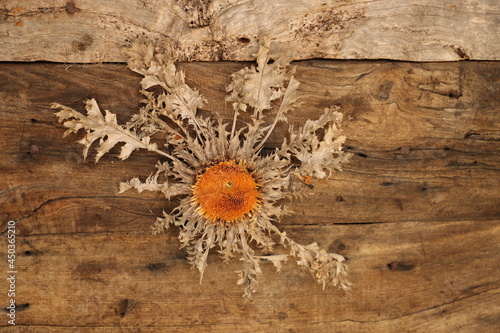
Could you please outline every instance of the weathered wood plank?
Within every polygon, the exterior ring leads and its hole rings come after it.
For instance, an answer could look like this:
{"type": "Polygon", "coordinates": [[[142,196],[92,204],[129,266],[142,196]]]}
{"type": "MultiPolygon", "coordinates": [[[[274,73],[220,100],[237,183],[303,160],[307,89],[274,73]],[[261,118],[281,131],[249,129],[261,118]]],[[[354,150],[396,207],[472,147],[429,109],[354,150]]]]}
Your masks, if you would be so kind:
{"type": "MultiPolygon", "coordinates": [[[[451,331],[472,332],[479,329],[491,332],[498,322],[498,272],[500,223],[479,223],[475,221],[451,221],[431,223],[387,223],[371,225],[351,225],[327,227],[290,227],[289,232],[301,242],[316,239],[323,245],[334,244],[340,239],[346,247],[341,251],[350,257],[351,280],[356,284],[353,292],[347,295],[331,290],[322,291],[306,274],[295,269],[290,262],[278,276],[272,267],[264,265],[264,274],[259,284],[259,292],[252,303],[243,303],[240,288],[235,284],[238,261],[226,266],[213,257],[201,284],[197,272],[190,269],[179,248],[174,232],[165,237],[151,237],[145,232],[116,232],[28,235],[19,237],[18,276],[18,303],[26,309],[18,314],[18,324],[27,327],[49,326],[57,328],[69,327],[139,327],[181,332],[214,331],[218,332],[283,331],[287,330],[325,332],[345,330],[352,332],[451,331]]],[[[47,223],[65,222],[65,213],[56,210],[47,223]]]]}
{"type": "MultiPolygon", "coordinates": [[[[76,136],[61,138],[63,131],[48,106],[53,100],[83,110],[82,99],[93,97],[124,121],[137,109],[140,99],[137,89],[140,77],[126,70],[124,65],[0,64],[0,230],[5,230],[6,220],[18,220],[18,323],[21,331],[28,329],[55,332],[71,329],[94,331],[248,332],[253,331],[379,332],[424,331],[490,332],[499,322],[500,211],[498,200],[500,193],[500,127],[499,62],[430,63],[426,64],[379,61],[299,61],[296,72],[305,105],[291,114],[290,121],[298,125],[319,115],[323,108],[336,103],[346,115],[345,132],[354,160],[327,182],[318,185],[310,198],[292,205],[296,213],[285,218],[279,226],[300,243],[316,242],[349,258],[354,291],[347,295],[334,290],[324,291],[290,262],[278,276],[266,265],[253,303],[243,303],[240,287],[235,285],[238,262],[225,266],[213,255],[201,286],[197,272],[190,269],[178,245],[176,230],[169,231],[165,237],[151,237],[149,231],[155,215],[172,206],[154,194],[128,192],[117,196],[118,183],[131,177],[150,174],[157,159],[152,153],[139,152],[123,162],[107,155],[97,164],[83,161],[76,136]]],[[[218,112],[228,119],[231,113],[223,98],[230,74],[244,65],[235,63],[180,63],[191,85],[199,88],[209,101],[205,112],[218,112]]],[[[269,143],[270,147],[281,141],[279,130],[269,143]]],[[[1,266],[5,263],[5,247],[1,245],[1,266]]],[[[1,279],[0,290],[6,290],[5,279],[1,279]]],[[[5,305],[6,295],[1,292],[0,302],[5,305]]]]}
{"type": "Polygon", "coordinates": [[[137,0],[97,2],[88,0],[70,1],[63,0],[23,1],[6,0],[0,10],[0,61],[25,61],[44,60],[62,62],[115,62],[125,60],[120,49],[139,38],[144,38],[174,50],[179,60],[251,60],[256,50],[259,36],[271,36],[277,48],[286,48],[296,59],[319,58],[358,59],[391,59],[421,61],[450,61],[466,59],[498,60],[500,52],[500,8],[497,0],[464,0],[458,1],[410,0],[402,4],[395,0],[373,1],[354,0],[332,1],[316,0],[312,1],[220,0],[187,1],[183,0],[158,1],[154,0],[137,0]]]}
{"type": "MultiPolygon", "coordinates": [[[[318,210],[307,202],[297,204],[298,211],[315,223],[332,223],[324,218],[324,214],[335,216],[335,222],[388,222],[407,216],[406,220],[418,221],[472,219],[480,216],[484,219],[496,219],[499,215],[498,199],[491,193],[498,193],[499,177],[498,163],[499,117],[498,77],[499,65],[495,63],[415,64],[380,62],[351,63],[315,61],[299,63],[297,75],[304,97],[304,107],[290,115],[292,122],[300,123],[318,116],[323,108],[337,103],[346,117],[345,131],[350,149],[358,155],[346,167],[346,172],[336,174],[329,184],[318,184],[316,192],[322,194],[313,200],[323,208],[318,210]],[[380,98],[380,90],[389,85],[388,97],[380,98]]],[[[63,131],[47,107],[54,100],[82,110],[82,99],[95,96],[103,107],[118,113],[123,122],[137,107],[140,97],[136,89],[139,78],[125,69],[123,65],[95,66],[35,65],[26,66],[5,64],[0,74],[2,78],[2,151],[7,156],[0,163],[14,181],[3,194],[10,204],[1,213],[5,219],[19,219],[50,200],[73,195],[76,188],[81,196],[115,196],[119,182],[141,173],[147,176],[152,170],[157,157],[146,154],[138,155],[124,162],[119,161],[95,164],[82,162],[80,145],[70,143],[78,137],[60,138],[63,131]]],[[[217,110],[225,117],[230,117],[230,109],[224,102],[224,90],[231,72],[243,65],[239,64],[196,64],[181,65],[191,83],[199,88],[209,101],[206,109],[217,110]]],[[[270,144],[281,142],[279,129],[270,144]]]]}

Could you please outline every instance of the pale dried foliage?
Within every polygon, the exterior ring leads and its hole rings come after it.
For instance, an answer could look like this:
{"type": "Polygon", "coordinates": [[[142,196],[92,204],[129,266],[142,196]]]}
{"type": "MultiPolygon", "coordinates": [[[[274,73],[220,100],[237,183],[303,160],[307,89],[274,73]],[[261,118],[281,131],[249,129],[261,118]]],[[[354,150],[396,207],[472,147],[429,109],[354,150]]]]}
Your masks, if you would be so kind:
{"type": "Polygon", "coordinates": [[[339,131],[342,115],[334,108],[327,108],[318,120],[309,120],[297,129],[290,125],[284,142],[270,153],[263,154],[262,149],[278,122],[287,120],[287,112],[300,105],[297,92],[299,83],[294,77],[295,69],[289,67],[290,60],[283,55],[270,56],[268,40],[264,40],[256,57],[258,66],[243,69],[233,74],[226,101],[234,107],[234,118],[230,121],[199,116],[198,111],[206,101],[200,94],[185,83],[184,73],[177,70],[172,60],[152,47],[138,44],[127,50],[129,68],[143,76],[141,83],[144,100],[138,114],[123,126],[118,124],[115,115],[105,109],[104,116],[93,98],[86,103],[87,115],[55,103],[54,108],[61,109],[56,114],[67,129],[66,135],[83,129],[87,134],[78,142],[85,146],[83,154],[86,158],[90,146],[97,142],[96,162],[118,144],[122,144],[119,159],[127,159],[134,150],[141,148],[161,154],[163,162],[157,162],[155,173],[142,182],[138,177],[120,185],[120,193],[134,187],[140,192],[145,190],[162,192],[167,199],[178,199],[178,204],[174,210],[158,218],[153,228],[155,234],[163,232],[172,225],[178,227],[181,246],[187,250],[189,262],[203,275],[210,250],[216,248],[224,262],[238,256],[242,262],[237,283],[244,286],[244,295],[251,299],[263,262],[272,262],[278,271],[290,257],[295,259],[298,265],[310,273],[322,286],[331,285],[347,290],[349,286],[344,258],[340,255],[326,252],[315,243],[306,246],[296,243],[274,225],[287,213],[284,202],[312,191],[307,184],[311,178],[324,179],[348,160],[350,154],[341,151],[345,138],[339,131]],[[223,161],[236,161],[243,163],[259,185],[259,206],[235,222],[211,220],[200,213],[200,207],[193,198],[193,186],[205,169],[223,161]],[[277,243],[289,250],[289,254],[272,254],[277,243]],[[151,141],[153,135],[165,138],[162,148],[151,141]],[[240,113],[251,110],[244,123],[240,113]]]}

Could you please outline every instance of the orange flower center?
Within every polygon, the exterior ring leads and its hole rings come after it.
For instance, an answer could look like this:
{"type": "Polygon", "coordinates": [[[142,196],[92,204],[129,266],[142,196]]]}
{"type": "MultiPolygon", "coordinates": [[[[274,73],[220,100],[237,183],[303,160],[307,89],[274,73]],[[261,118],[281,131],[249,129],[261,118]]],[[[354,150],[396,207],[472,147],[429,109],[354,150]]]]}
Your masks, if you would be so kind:
{"type": "Polygon", "coordinates": [[[207,169],[198,179],[194,187],[194,200],[200,205],[200,213],[209,219],[215,221],[220,220],[230,222],[234,222],[243,217],[257,207],[259,200],[258,186],[251,174],[243,165],[232,162],[220,162],[220,163],[207,169]]]}

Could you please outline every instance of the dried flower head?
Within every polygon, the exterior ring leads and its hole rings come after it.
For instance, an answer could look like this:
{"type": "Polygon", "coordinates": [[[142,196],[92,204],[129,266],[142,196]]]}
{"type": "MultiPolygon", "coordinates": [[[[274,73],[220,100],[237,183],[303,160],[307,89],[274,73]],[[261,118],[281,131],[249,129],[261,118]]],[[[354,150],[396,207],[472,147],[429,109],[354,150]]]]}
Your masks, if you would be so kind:
{"type": "Polygon", "coordinates": [[[152,46],[136,45],[126,51],[130,58],[128,67],[144,76],[141,82],[144,101],[139,111],[124,127],[118,124],[115,115],[106,110],[104,116],[93,98],[86,102],[87,116],[59,104],[52,105],[59,110],[56,114],[67,129],[66,135],[83,129],[88,133],[79,142],[84,145],[84,158],[88,153],[89,147],[98,139],[96,161],[118,143],[123,143],[119,157],[126,160],[135,149],[140,148],[155,152],[162,156],[163,161],[157,163],[156,172],[142,182],[137,177],[119,185],[121,192],[132,189],[162,192],[167,199],[176,198],[179,202],[175,209],[158,218],[153,228],[155,234],[162,232],[172,225],[179,227],[181,247],[186,248],[189,261],[203,276],[210,250],[216,248],[225,262],[236,256],[242,261],[238,284],[244,285],[246,298],[251,298],[259,275],[261,261],[271,261],[279,271],[283,263],[291,256],[324,287],[329,284],[348,290],[349,286],[344,259],[341,255],[326,252],[315,243],[305,246],[295,242],[274,225],[286,212],[283,202],[310,193],[310,179],[325,179],[335,170],[339,170],[351,155],[341,150],[345,139],[339,131],[342,115],[333,108],[327,108],[318,120],[309,120],[300,128],[289,127],[287,136],[281,145],[270,152],[263,153],[263,148],[278,122],[285,121],[287,112],[299,105],[297,91],[299,83],[294,77],[295,69],[288,66],[290,61],[283,56],[269,57],[269,40],[263,40],[257,55],[257,65],[233,73],[226,100],[232,104],[235,113],[232,121],[202,117],[196,112],[206,102],[203,97],[185,83],[183,73],[176,70],[173,60],[155,50],[152,46]],[[289,249],[289,254],[270,254],[277,243],[289,249]],[[161,149],[150,137],[155,134],[162,136],[165,140],[161,149]],[[238,118],[245,111],[252,111],[245,122],[238,118]]]}
{"type": "Polygon", "coordinates": [[[251,173],[244,164],[237,163],[233,161],[224,161],[208,168],[199,176],[193,188],[192,203],[198,205],[199,209],[198,213],[202,215],[207,219],[215,223],[219,221],[224,222],[239,222],[258,208],[259,202],[259,196],[258,185],[251,173]]]}

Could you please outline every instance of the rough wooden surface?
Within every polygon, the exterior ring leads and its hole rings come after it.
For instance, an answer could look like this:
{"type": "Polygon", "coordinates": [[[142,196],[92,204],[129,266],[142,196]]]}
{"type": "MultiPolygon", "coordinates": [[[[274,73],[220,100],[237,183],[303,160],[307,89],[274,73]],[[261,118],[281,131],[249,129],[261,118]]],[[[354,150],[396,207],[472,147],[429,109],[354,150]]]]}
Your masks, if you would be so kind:
{"type": "Polygon", "coordinates": [[[258,44],[258,36],[271,36],[278,48],[294,45],[294,59],[321,58],[352,59],[390,59],[420,61],[449,61],[466,59],[487,60],[498,60],[500,53],[500,6],[498,0],[462,0],[458,1],[408,0],[403,2],[396,0],[369,1],[359,0],[327,1],[323,0],[294,1],[288,0],[201,0],[197,1],[177,0],[162,1],[154,0],[101,1],[85,0],[72,1],[60,0],[4,0],[0,9],[0,61],[25,61],[44,60],[60,62],[115,62],[124,60],[121,49],[132,41],[142,37],[177,51],[176,56],[182,60],[252,60],[258,44]]]}
{"type": "MultiPolygon", "coordinates": [[[[253,302],[244,303],[241,287],[235,285],[238,261],[226,266],[213,254],[200,286],[198,272],[191,270],[179,246],[175,229],[163,237],[150,237],[150,227],[161,210],[172,206],[157,195],[129,192],[117,196],[119,182],[140,175],[149,175],[157,158],[149,152],[139,152],[124,162],[107,155],[97,164],[83,161],[76,135],[62,139],[63,129],[48,106],[55,101],[83,110],[82,100],[94,96],[103,107],[115,111],[123,122],[137,109],[140,97],[137,91],[139,77],[125,69],[125,65],[0,64],[0,262],[0,273],[6,275],[6,225],[8,220],[17,220],[17,325],[12,332],[402,332],[495,332],[500,323],[500,205],[500,66],[499,62],[415,63],[376,61],[305,61],[298,64],[297,74],[306,105],[290,119],[297,124],[318,116],[324,107],[337,103],[346,116],[345,132],[349,149],[355,154],[350,164],[325,183],[319,183],[310,199],[292,205],[296,213],[283,219],[280,228],[302,243],[314,242],[348,257],[354,289],[349,295],[329,288],[323,292],[310,276],[288,263],[280,275],[266,265],[253,302]]],[[[190,84],[199,88],[209,101],[206,112],[219,112],[227,118],[229,111],[222,98],[231,73],[244,65],[234,63],[181,63],[190,84]]],[[[7,306],[6,279],[1,277],[0,304],[7,306]]],[[[8,326],[5,316],[0,317],[0,327],[8,326]]],[[[280,141],[279,131],[269,145],[280,141]]]]}

